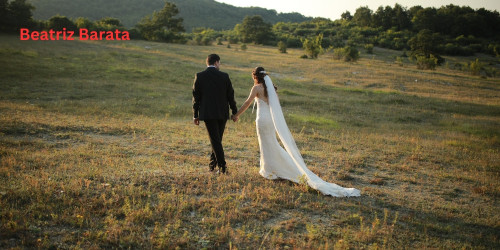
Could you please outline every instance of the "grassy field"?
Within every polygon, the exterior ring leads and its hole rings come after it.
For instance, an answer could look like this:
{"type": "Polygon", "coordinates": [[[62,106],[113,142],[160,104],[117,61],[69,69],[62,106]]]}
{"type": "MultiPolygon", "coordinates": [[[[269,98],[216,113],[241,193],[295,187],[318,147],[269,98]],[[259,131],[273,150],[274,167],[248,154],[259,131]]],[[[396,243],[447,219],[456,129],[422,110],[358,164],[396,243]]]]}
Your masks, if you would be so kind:
{"type": "MultiPolygon", "coordinates": [[[[356,64],[334,61],[326,54],[315,60],[299,59],[303,51],[290,49],[287,54],[280,54],[276,48],[249,45],[247,52],[221,46],[192,46],[135,41],[103,42],[65,41],[19,41],[17,36],[1,35],[0,44],[0,248],[217,248],[251,249],[290,248],[350,249],[355,248],[451,248],[500,249],[500,79],[479,77],[441,67],[434,71],[421,71],[407,61],[401,66],[394,62],[401,52],[375,48],[374,55],[364,55],[356,64]],[[224,143],[230,175],[220,176],[208,172],[209,142],[205,127],[191,125],[191,91],[194,74],[204,69],[206,55],[216,52],[222,57],[222,70],[230,74],[235,90],[238,107],[244,101],[252,85],[251,69],[263,65],[276,83],[287,121],[308,166],[325,180],[361,190],[363,196],[355,198],[335,198],[324,196],[306,186],[285,181],[270,181],[259,176],[259,155],[253,114],[247,111],[238,123],[228,122],[224,143]]],[[[498,66],[498,60],[484,56],[480,59],[498,66]]],[[[474,60],[474,58],[450,58],[449,60],[474,60]]]]}

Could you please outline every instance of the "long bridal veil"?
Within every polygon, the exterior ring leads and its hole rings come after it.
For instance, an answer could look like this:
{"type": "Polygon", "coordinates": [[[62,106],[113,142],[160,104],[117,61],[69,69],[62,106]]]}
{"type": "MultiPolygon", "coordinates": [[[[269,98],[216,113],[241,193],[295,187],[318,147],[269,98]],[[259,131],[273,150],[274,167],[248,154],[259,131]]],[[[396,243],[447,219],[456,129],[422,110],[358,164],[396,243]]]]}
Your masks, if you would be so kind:
{"type": "MultiPolygon", "coordinates": [[[[302,175],[306,178],[308,185],[324,194],[338,197],[349,196],[360,196],[360,191],[353,188],[344,188],[338,185],[324,181],[306,167],[305,163],[298,149],[285,120],[278,97],[271,79],[267,74],[264,78],[267,89],[271,115],[276,131],[287,152],[302,175]]],[[[296,176],[298,180],[301,176],[296,176]]]]}

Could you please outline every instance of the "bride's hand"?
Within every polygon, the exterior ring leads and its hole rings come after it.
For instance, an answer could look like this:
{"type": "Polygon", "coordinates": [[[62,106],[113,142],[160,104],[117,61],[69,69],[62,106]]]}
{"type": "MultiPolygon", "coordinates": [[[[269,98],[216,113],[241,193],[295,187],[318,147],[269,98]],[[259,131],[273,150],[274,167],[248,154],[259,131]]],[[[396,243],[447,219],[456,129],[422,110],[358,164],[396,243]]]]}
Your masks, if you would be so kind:
{"type": "Polygon", "coordinates": [[[232,115],[231,120],[232,118],[233,122],[237,122],[239,120],[239,116],[235,115],[232,115]]]}

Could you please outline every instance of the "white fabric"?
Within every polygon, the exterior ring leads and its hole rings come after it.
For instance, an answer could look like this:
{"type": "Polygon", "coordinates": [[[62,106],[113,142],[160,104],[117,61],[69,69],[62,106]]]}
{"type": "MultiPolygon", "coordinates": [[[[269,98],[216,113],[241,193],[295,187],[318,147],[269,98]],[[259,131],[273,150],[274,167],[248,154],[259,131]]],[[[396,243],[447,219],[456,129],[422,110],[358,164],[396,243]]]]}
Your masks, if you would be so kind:
{"type": "Polygon", "coordinates": [[[260,150],[260,169],[259,173],[264,177],[270,179],[283,178],[298,183],[302,180],[306,180],[309,186],[319,191],[324,194],[337,197],[354,196],[360,196],[360,191],[353,188],[344,188],[338,185],[324,181],[307,168],[285,121],[276,91],[272,82],[269,76],[265,76],[265,83],[267,87],[269,106],[264,100],[257,98],[257,109],[256,124],[260,150]],[[276,131],[286,150],[286,152],[278,142],[276,136],[276,131]]]}

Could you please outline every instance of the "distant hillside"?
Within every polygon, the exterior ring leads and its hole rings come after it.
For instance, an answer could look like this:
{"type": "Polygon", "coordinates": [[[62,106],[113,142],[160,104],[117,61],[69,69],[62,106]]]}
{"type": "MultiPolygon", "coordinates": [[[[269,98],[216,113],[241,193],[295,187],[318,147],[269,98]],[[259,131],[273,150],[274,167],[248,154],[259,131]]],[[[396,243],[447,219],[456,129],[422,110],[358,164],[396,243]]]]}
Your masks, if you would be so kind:
{"type": "MultiPolygon", "coordinates": [[[[160,10],[164,5],[165,0],[27,0],[35,6],[34,15],[34,19],[46,20],[53,16],[58,14],[72,18],[82,17],[86,17],[92,20],[96,20],[106,17],[113,17],[118,18],[126,27],[132,27],[145,16],[150,14],[155,10],[160,10]]],[[[243,8],[217,2],[213,0],[167,0],[176,4],[180,11],[179,17],[184,18],[184,27],[189,33],[193,27],[208,27],[217,30],[224,30],[234,28],[235,24],[240,23],[245,16],[250,15],[261,15],[265,21],[273,24],[281,21],[286,22],[301,22],[312,19],[297,13],[278,13],[274,10],[270,10],[262,8],[256,7],[243,8]]]]}

